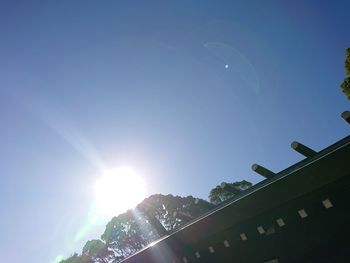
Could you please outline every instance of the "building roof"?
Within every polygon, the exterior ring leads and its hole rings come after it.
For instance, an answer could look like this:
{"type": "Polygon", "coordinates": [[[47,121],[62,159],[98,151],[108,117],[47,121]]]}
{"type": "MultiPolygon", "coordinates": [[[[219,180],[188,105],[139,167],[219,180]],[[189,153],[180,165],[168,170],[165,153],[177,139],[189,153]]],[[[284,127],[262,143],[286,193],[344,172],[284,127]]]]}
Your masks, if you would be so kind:
{"type": "MultiPolygon", "coordinates": [[[[219,238],[218,235],[224,235],[225,231],[230,231],[236,226],[238,228],[262,214],[268,212],[290,203],[294,200],[298,200],[302,197],[315,193],[321,189],[326,189],[327,186],[335,184],[345,178],[349,178],[350,172],[349,158],[350,156],[350,135],[326,148],[312,156],[305,159],[275,174],[274,176],[264,180],[238,195],[220,205],[211,211],[183,226],[169,235],[158,240],[124,261],[125,262],[143,262],[149,253],[155,253],[151,251],[164,251],[169,250],[174,256],[173,262],[179,262],[180,254],[200,249],[208,244],[218,242],[219,238]]],[[[160,261],[146,261],[149,262],[162,262],[160,261]]],[[[172,257],[168,254],[166,258],[172,257]]]]}

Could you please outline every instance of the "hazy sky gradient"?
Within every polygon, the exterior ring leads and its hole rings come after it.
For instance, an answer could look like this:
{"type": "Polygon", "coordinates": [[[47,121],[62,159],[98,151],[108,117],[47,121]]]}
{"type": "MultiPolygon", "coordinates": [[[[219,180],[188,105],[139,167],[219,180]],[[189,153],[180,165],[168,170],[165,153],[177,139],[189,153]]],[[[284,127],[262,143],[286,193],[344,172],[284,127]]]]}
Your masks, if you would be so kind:
{"type": "Polygon", "coordinates": [[[321,149],[349,134],[349,128],[338,115],[350,107],[339,87],[345,75],[343,67],[346,47],[350,46],[349,1],[197,1],[189,0],[167,1],[0,1],[0,196],[0,246],[2,262],[50,263],[60,254],[66,256],[81,249],[88,238],[98,237],[104,231],[104,225],[94,227],[80,243],[74,240],[77,233],[87,221],[93,200],[93,186],[104,167],[131,166],[143,174],[148,194],[157,193],[194,196],[206,198],[211,188],[223,181],[249,180],[255,183],[262,179],[250,170],[251,163],[257,162],[276,172],[301,159],[288,145],[296,139],[317,150],[321,149]]]}

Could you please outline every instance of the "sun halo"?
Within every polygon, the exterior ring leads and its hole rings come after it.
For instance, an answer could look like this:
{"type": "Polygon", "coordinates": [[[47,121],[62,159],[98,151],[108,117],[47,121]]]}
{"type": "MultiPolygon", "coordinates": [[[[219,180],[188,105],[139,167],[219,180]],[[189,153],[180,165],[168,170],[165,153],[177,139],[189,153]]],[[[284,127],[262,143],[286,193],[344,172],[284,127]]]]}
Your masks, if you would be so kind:
{"type": "Polygon", "coordinates": [[[95,187],[95,206],[98,214],[103,217],[112,217],[124,212],[129,209],[133,208],[145,198],[145,183],[141,176],[133,169],[127,167],[123,167],[103,172],[105,173],[97,180],[95,187]]]}

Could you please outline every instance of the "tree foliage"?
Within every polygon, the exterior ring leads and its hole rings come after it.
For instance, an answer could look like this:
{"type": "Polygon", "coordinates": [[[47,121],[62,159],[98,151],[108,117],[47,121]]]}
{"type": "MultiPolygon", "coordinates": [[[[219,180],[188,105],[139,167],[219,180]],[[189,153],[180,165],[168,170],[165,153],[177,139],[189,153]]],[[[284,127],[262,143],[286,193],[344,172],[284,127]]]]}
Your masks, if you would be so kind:
{"type": "Polygon", "coordinates": [[[228,183],[224,182],[214,188],[210,191],[209,198],[210,202],[216,205],[221,203],[222,202],[235,196],[238,192],[243,191],[247,189],[253,185],[249,182],[244,180],[241,181],[232,183],[228,183]],[[237,190],[237,192],[230,191],[229,192],[228,188],[232,188],[237,190]]]}
{"type": "Polygon", "coordinates": [[[101,236],[101,240],[91,240],[86,243],[80,255],[75,254],[69,258],[59,263],[97,263],[118,262],[140,250],[152,242],[183,225],[193,219],[212,209],[215,206],[204,200],[195,198],[191,196],[183,197],[157,194],[147,198],[134,209],[130,210],[111,219],[108,223],[104,232],[101,236]]]}
{"type": "MultiPolygon", "coordinates": [[[[232,192],[228,192],[224,189],[218,186],[211,190],[209,198],[211,203],[191,196],[185,197],[158,194],[148,197],[135,208],[112,218],[106,226],[105,230],[100,239],[90,240],[84,246],[80,255],[75,254],[59,263],[101,263],[118,262],[135,253],[154,241],[167,234],[172,232],[190,221],[213,209],[215,205],[233,196],[232,192]]],[[[244,190],[251,186],[251,183],[244,181],[226,184],[239,190],[244,190]]]]}
{"type": "Polygon", "coordinates": [[[72,255],[72,256],[65,260],[63,260],[59,263],[94,263],[94,262],[89,256],[82,254],[83,255],[79,255],[76,253],[72,255]]]}
{"type": "Polygon", "coordinates": [[[141,249],[154,240],[160,237],[152,226],[147,220],[144,215],[135,210],[128,210],[127,212],[120,215],[112,218],[110,222],[107,225],[104,233],[102,234],[101,239],[106,242],[107,246],[114,252],[116,258],[122,259],[135,253],[141,249]]]}
{"type": "Polygon", "coordinates": [[[195,218],[212,209],[213,205],[201,199],[197,199],[191,196],[185,197],[176,196],[170,195],[166,195],[166,196],[158,194],[159,195],[153,195],[145,200],[141,205],[145,206],[149,213],[155,216],[155,217],[169,233],[195,218]]]}
{"type": "Polygon", "coordinates": [[[346,57],[345,62],[344,64],[346,73],[346,77],[341,85],[341,88],[343,92],[347,97],[350,101],[350,49],[349,47],[346,51],[346,57]]]}
{"type": "Polygon", "coordinates": [[[114,253],[108,248],[107,244],[100,240],[89,240],[91,241],[87,241],[87,242],[83,248],[82,252],[82,256],[84,256],[92,260],[92,262],[105,263],[111,262],[109,261],[114,258],[114,253]]]}

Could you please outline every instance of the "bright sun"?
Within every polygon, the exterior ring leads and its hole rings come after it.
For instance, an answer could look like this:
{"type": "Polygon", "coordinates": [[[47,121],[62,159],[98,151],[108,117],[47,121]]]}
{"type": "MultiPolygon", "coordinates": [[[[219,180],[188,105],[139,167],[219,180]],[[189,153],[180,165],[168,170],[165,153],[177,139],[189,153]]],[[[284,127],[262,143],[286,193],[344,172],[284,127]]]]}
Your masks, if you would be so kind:
{"type": "Polygon", "coordinates": [[[103,175],[96,183],[95,188],[95,202],[96,208],[99,214],[105,217],[110,217],[115,216],[128,210],[134,207],[145,198],[145,185],[143,180],[136,171],[132,169],[123,167],[106,172],[103,175]]]}

